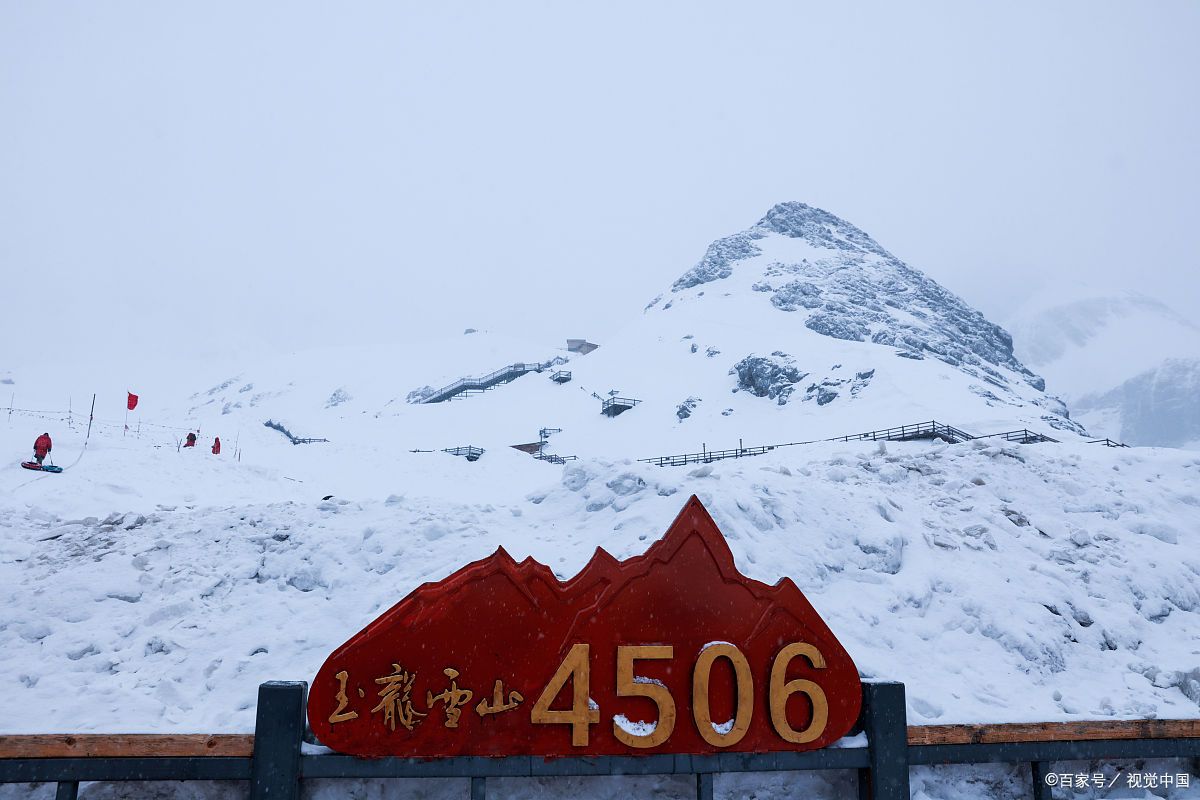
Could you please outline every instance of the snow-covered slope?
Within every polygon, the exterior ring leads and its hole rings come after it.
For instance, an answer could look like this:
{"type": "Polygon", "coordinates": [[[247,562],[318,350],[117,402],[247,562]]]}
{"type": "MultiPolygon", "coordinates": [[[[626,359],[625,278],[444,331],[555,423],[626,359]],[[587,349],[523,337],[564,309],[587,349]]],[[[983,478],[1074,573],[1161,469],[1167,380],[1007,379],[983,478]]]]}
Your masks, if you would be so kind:
{"type": "Polygon", "coordinates": [[[1047,287],[1010,319],[1018,355],[1047,377],[1049,391],[1061,394],[1093,432],[1141,445],[1184,446],[1200,438],[1195,421],[1200,415],[1200,397],[1194,390],[1200,378],[1200,328],[1161,302],[1134,291],[1098,290],[1080,286],[1047,287]]]}
{"type": "MultiPolygon", "coordinates": [[[[3,504],[0,547],[0,678],[4,692],[40,714],[4,716],[5,730],[247,730],[253,726],[255,687],[260,680],[311,678],[331,648],[423,581],[436,579],[502,545],[518,559],[531,554],[566,578],[581,568],[597,545],[624,559],[659,537],[690,492],[699,494],[727,536],[740,570],[767,583],[790,575],[824,616],[867,676],[905,680],[913,721],[1022,720],[1124,716],[1195,716],[1200,700],[1200,560],[1198,553],[1200,458],[1179,452],[1113,450],[1086,446],[980,444],[826,444],[685,470],[595,460],[545,468],[502,501],[473,487],[510,485],[530,459],[515,451],[476,461],[397,459],[393,467],[395,495],[323,500],[317,496],[209,506],[150,508],[107,518],[65,518],[3,504]]],[[[158,464],[133,465],[127,479],[152,483],[158,464]]]]}
{"type": "Polygon", "coordinates": [[[953,294],[898,261],[851,224],[801,204],[783,204],[746,232],[723,239],[620,333],[586,356],[566,352],[559,342],[524,342],[481,331],[446,341],[410,342],[136,369],[116,359],[10,367],[15,411],[0,410],[0,536],[0,692],[41,714],[0,716],[0,730],[246,730],[252,726],[255,686],[264,679],[310,678],[331,648],[423,581],[436,579],[502,545],[516,556],[532,555],[568,577],[600,546],[621,558],[644,551],[693,492],[710,507],[745,574],[769,582],[791,575],[869,676],[906,681],[913,722],[1183,716],[1200,714],[1200,460],[1192,453],[1144,448],[1117,450],[1084,443],[1063,407],[1013,352],[1009,336],[953,294]],[[934,418],[980,434],[1027,427],[1054,435],[1056,444],[820,443],[780,448],[764,456],[681,468],[658,468],[634,459],[720,448],[814,440],[934,418]],[[562,386],[536,371],[480,395],[430,405],[407,402],[411,392],[513,364],[559,358],[573,379],[562,386]],[[37,433],[50,429],[62,475],[39,475],[17,467],[37,433]],[[581,458],[558,467],[509,447],[537,440],[540,428],[555,428],[547,450],[581,458]],[[614,419],[599,413],[611,391],[643,401],[614,419]],[[89,443],[80,411],[94,390],[100,397],[89,443]],[[464,444],[486,449],[476,463],[440,451],[464,444]],[[295,445],[266,421],[326,442],[295,445]],[[124,431],[125,390],[142,396],[124,431]],[[200,447],[178,448],[184,432],[199,428],[200,447]],[[208,452],[213,435],[223,439],[221,456],[208,452]]]}

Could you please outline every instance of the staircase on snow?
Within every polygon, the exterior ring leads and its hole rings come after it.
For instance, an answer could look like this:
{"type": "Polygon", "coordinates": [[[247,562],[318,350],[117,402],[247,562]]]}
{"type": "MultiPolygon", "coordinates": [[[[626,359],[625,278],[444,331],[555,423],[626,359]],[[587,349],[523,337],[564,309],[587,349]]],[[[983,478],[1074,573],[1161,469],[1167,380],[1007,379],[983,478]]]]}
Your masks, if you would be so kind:
{"type": "Polygon", "coordinates": [[[545,362],[521,362],[510,364],[484,376],[462,378],[436,391],[419,402],[423,404],[447,401],[459,395],[466,396],[481,393],[502,384],[508,383],[530,372],[540,372],[558,364],[564,363],[565,359],[559,357],[545,362]]]}

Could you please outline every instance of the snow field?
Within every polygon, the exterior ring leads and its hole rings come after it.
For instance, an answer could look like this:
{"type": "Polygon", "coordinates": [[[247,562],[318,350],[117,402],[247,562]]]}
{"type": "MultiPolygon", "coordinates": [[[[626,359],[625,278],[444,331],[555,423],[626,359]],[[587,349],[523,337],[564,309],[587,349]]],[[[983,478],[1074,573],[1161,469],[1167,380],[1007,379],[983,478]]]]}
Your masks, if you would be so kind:
{"type": "MultiPolygon", "coordinates": [[[[845,645],[865,676],[906,682],[912,723],[1124,717],[1193,717],[1200,709],[1200,501],[1200,458],[1171,451],[1081,451],[1063,445],[827,445],[689,469],[586,460],[543,470],[539,487],[501,502],[468,503],[407,492],[376,500],[316,499],[138,511],[81,519],[0,507],[0,677],[2,689],[39,713],[5,718],[5,732],[94,731],[251,731],[257,684],[268,679],[310,679],[330,650],[425,580],[437,579],[503,545],[517,560],[531,554],[565,579],[582,567],[598,543],[620,559],[640,553],[662,533],[689,493],[699,494],[727,537],[740,570],[762,581],[792,576],[845,645]]],[[[436,454],[466,484],[477,463],[436,454]]],[[[513,451],[514,465],[532,461],[513,451]]]]}

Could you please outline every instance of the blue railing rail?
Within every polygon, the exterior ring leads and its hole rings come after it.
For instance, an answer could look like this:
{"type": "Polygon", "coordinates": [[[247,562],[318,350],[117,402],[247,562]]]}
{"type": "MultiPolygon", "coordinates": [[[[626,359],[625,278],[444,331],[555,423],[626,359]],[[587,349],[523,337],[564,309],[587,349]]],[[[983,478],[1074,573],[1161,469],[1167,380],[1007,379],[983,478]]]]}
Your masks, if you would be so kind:
{"type": "Polygon", "coordinates": [[[246,781],[250,800],[299,800],[301,783],[308,779],[469,778],[471,800],[486,800],[488,778],[663,774],[694,775],[698,800],[713,800],[713,775],[724,773],[805,770],[856,770],[860,796],[875,800],[909,800],[909,766],[994,763],[1028,763],[1033,800],[1053,800],[1053,791],[1044,777],[1052,772],[1053,762],[1159,758],[1200,759],[1200,720],[1152,720],[982,725],[907,726],[904,684],[881,682],[863,684],[863,709],[858,726],[865,735],[866,744],[804,752],[786,752],[545,758],[525,756],[496,758],[460,757],[426,760],[402,758],[363,759],[331,753],[304,752],[307,684],[300,682],[271,682],[260,685],[254,736],[110,737],[114,739],[196,739],[193,747],[103,747],[104,756],[75,756],[72,752],[81,740],[98,740],[103,736],[0,736],[0,783],[58,782],[57,800],[76,800],[79,781],[223,780],[246,781]],[[58,746],[45,747],[45,740],[57,740],[58,746]]]}

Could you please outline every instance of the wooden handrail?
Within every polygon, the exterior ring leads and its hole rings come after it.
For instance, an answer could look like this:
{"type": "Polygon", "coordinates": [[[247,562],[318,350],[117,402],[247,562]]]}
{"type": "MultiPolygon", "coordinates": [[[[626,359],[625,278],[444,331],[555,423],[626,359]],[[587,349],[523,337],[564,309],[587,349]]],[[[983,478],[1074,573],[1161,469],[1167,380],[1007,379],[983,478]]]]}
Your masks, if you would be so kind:
{"type": "Polygon", "coordinates": [[[907,736],[909,745],[944,744],[966,744],[1095,740],[1158,739],[1177,738],[1200,738],[1200,720],[1192,719],[1142,719],[1020,723],[909,726],[907,736]]]}
{"type": "MultiPolygon", "coordinates": [[[[249,758],[253,755],[254,734],[33,734],[29,735],[0,735],[0,759],[29,758],[112,757],[193,757],[216,756],[249,758]]],[[[1053,722],[908,726],[907,739],[909,745],[940,745],[1059,741],[1200,738],[1200,719],[1175,720],[1109,720],[1053,722]]]]}
{"type": "Polygon", "coordinates": [[[253,755],[254,734],[33,734],[29,735],[0,735],[0,759],[33,758],[110,757],[185,757],[208,756],[249,757],[253,755]]]}

